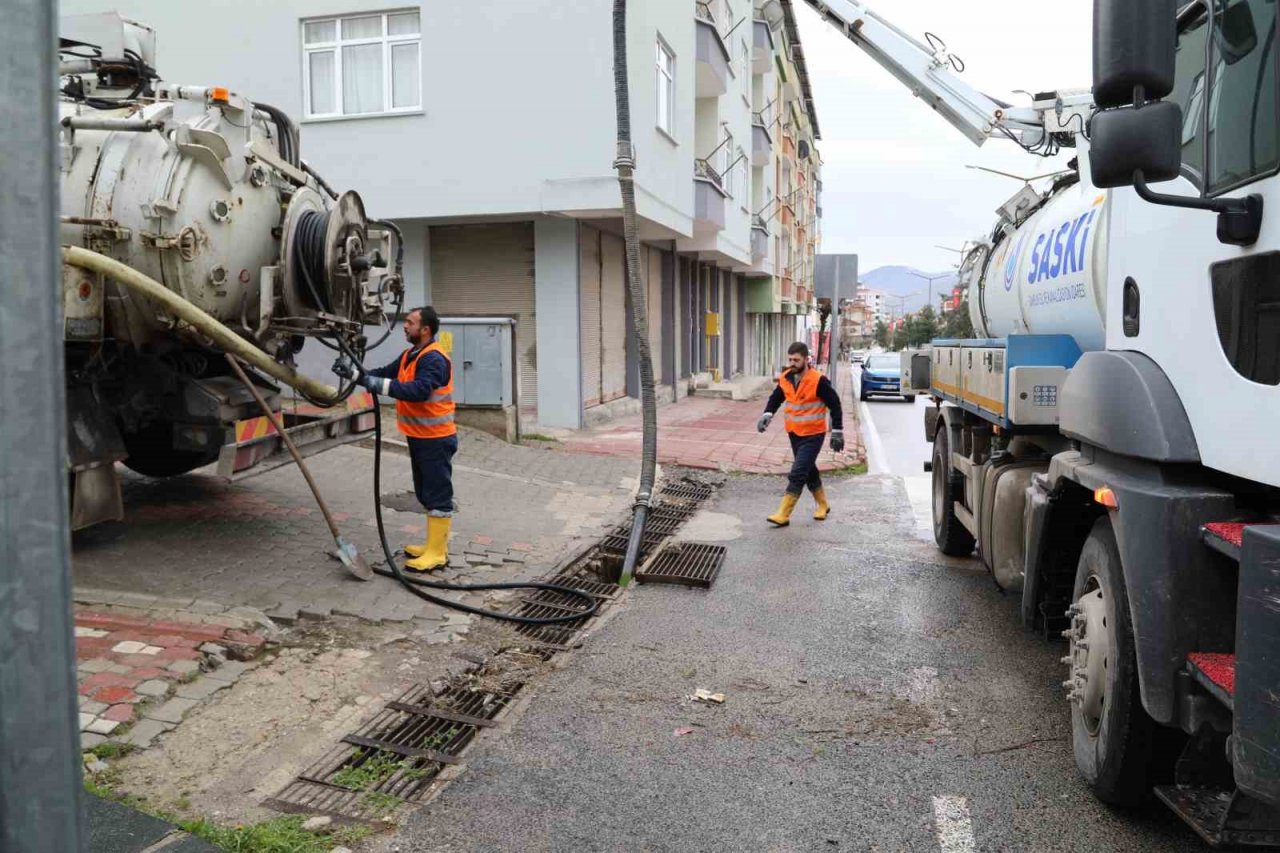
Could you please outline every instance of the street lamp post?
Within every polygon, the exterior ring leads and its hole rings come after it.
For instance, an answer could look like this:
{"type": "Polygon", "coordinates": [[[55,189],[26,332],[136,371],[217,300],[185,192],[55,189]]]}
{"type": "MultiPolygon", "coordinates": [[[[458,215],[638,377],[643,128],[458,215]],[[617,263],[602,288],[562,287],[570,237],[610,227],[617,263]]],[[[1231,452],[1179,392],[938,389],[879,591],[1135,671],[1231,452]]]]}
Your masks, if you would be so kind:
{"type": "Polygon", "coordinates": [[[952,273],[944,273],[933,275],[932,276],[909,270],[909,274],[915,277],[928,281],[928,296],[927,305],[932,306],[932,289],[934,281],[946,278],[952,275],[952,273]]]}

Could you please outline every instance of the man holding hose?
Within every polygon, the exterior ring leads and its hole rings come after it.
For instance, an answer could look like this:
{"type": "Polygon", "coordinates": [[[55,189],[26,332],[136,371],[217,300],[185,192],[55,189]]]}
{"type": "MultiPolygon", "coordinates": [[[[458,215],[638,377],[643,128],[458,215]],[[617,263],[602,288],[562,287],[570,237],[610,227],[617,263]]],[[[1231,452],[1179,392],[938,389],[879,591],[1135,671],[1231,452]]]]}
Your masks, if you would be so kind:
{"type": "Polygon", "coordinates": [[[410,346],[397,360],[381,368],[368,371],[341,358],[333,366],[334,374],[353,379],[376,395],[395,398],[398,427],[409,445],[415,494],[427,512],[426,539],[421,546],[405,546],[405,568],[424,573],[445,566],[448,560],[447,547],[454,507],[452,480],[452,460],[458,445],[454,415],[452,368],[451,361],[437,340],[440,319],[433,307],[427,306],[409,311],[404,322],[404,335],[410,346]]]}
{"type": "Polygon", "coordinates": [[[828,416],[832,427],[830,443],[831,450],[838,453],[844,449],[842,408],[838,394],[827,377],[808,365],[809,349],[803,342],[794,342],[788,349],[788,368],[780,377],[757,424],[757,430],[763,434],[779,407],[784,405],[784,424],[793,450],[794,460],[782,502],[776,513],[767,517],[768,521],[778,527],[788,526],[792,512],[805,487],[809,488],[817,504],[813,518],[824,521],[828,516],[830,509],[816,462],[826,434],[828,416]]]}

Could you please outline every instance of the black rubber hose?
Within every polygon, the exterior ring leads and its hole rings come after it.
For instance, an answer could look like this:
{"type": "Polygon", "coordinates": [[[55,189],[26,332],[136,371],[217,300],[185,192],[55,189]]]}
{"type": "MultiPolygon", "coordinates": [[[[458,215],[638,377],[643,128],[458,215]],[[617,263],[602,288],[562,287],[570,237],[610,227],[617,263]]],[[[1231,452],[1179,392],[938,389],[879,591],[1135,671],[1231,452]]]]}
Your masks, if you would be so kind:
{"type": "Polygon", "coordinates": [[[279,108],[260,102],[253,102],[253,106],[270,117],[276,126],[278,138],[277,142],[282,158],[295,168],[300,168],[300,139],[297,127],[289,115],[279,108]]]}
{"type": "Polygon", "coordinates": [[[626,251],[628,286],[639,367],[642,410],[642,451],[640,481],[634,507],[633,523],[619,582],[622,587],[630,582],[640,550],[646,518],[654,486],[657,449],[657,424],[653,366],[650,348],[647,300],[640,274],[640,243],[633,175],[635,166],[634,151],[632,147],[627,64],[626,0],[613,0],[613,56],[617,134],[617,150],[614,166],[617,171],[622,203],[624,236],[626,251]]]}
{"type": "MultiPolygon", "coordinates": [[[[380,478],[382,447],[382,423],[381,408],[375,399],[374,511],[378,535],[386,562],[385,566],[374,566],[375,573],[396,579],[410,592],[421,599],[450,608],[477,615],[520,624],[543,625],[571,622],[593,615],[599,608],[598,600],[586,592],[567,586],[537,581],[481,584],[453,584],[431,581],[423,577],[406,575],[399,566],[386,536],[382,512],[380,478]],[[581,611],[552,617],[528,617],[487,610],[424,592],[420,587],[438,590],[460,592],[523,589],[536,589],[549,590],[584,600],[588,606],[581,611]]],[[[343,341],[339,339],[345,354],[354,361],[358,361],[343,341]]]]}

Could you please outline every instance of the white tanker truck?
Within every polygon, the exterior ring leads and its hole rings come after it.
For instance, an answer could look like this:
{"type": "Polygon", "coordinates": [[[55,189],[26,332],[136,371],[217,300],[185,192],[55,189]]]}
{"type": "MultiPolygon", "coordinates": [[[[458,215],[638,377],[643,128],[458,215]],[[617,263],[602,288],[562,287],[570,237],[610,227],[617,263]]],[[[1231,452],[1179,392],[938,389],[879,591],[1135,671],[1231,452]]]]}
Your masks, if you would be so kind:
{"type": "Polygon", "coordinates": [[[1026,628],[1069,642],[1064,662],[1076,766],[1098,798],[1129,804],[1155,793],[1210,844],[1280,845],[1280,454],[1274,449],[1280,415],[1280,213],[1280,27],[1275,0],[1100,0],[1095,0],[1093,95],[1038,94],[1031,110],[1014,110],[963,85],[945,53],[915,41],[854,0],[805,1],[977,143],[1000,136],[1040,152],[1075,146],[1074,169],[1042,194],[1027,186],[1002,208],[996,228],[964,262],[976,340],[935,340],[928,352],[903,355],[912,388],[937,402],[925,415],[925,438],[932,443],[933,529],[938,548],[950,555],[978,553],[1001,588],[1020,597],[1026,628]],[[1178,195],[1154,193],[1147,181],[1171,181],[1178,195]]]}
{"type": "Polygon", "coordinates": [[[328,448],[372,427],[372,401],[366,392],[331,388],[295,373],[292,358],[308,337],[363,353],[367,325],[382,326],[402,293],[395,226],[369,221],[355,192],[336,193],[301,159],[298,130],[282,111],[218,87],[162,83],[153,69],[155,33],[142,25],[105,14],[64,17],[61,22],[61,240],[64,246],[64,322],[73,530],[122,515],[116,461],[146,476],[172,476],[215,462],[228,479],[286,460],[274,430],[223,357],[228,351],[254,369],[253,379],[276,410],[282,403],[278,382],[294,386],[306,402],[284,411],[285,428],[307,454],[328,448]]]}

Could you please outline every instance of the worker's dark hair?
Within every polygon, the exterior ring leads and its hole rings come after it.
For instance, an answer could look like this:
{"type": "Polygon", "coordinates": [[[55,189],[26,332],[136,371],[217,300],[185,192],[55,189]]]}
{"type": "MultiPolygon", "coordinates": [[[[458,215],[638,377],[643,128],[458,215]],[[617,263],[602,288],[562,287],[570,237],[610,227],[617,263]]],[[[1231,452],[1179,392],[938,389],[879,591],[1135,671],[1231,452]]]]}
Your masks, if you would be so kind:
{"type": "Polygon", "coordinates": [[[809,355],[809,349],[805,343],[797,341],[791,344],[788,348],[788,355],[795,354],[800,354],[807,358],[809,355]]]}
{"type": "Polygon", "coordinates": [[[412,309],[407,314],[418,313],[420,316],[420,320],[427,325],[432,335],[435,336],[438,332],[440,324],[439,316],[432,306],[424,306],[412,309]]]}

